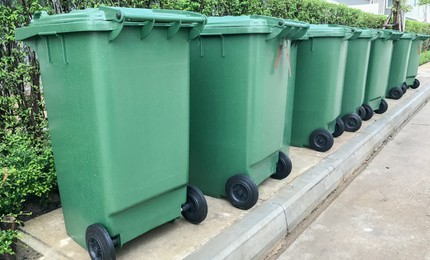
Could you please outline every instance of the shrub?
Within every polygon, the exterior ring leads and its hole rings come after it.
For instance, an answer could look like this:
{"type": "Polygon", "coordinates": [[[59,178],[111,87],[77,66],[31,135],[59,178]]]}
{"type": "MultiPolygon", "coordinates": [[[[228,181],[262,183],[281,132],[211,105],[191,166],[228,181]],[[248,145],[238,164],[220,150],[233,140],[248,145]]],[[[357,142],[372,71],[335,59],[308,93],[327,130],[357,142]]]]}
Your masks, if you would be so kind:
{"type": "Polygon", "coordinates": [[[56,185],[56,179],[54,169],[54,163],[49,139],[34,139],[26,132],[20,130],[13,132],[8,132],[4,137],[3,141],[0,145],[0,163],[2,167],[0,170],[0,201],[0,215],[19,212],[22,208],[22,204],[30,197],[36,197],[42,199],[46,199],[49,193],[53,190],[56,185]]]}

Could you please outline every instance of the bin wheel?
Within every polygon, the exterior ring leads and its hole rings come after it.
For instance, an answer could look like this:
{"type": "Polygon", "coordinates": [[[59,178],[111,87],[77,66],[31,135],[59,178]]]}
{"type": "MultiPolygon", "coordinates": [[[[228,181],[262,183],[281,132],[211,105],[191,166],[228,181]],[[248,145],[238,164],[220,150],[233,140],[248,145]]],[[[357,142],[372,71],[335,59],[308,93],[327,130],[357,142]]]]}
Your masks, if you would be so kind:
{"type": "Polygon", "coordinates": [[[380,114],[381,114],[385,113],[388,109],[388,104],[386,100],[384,99],[382,99],[379,106],[379,109],[375,110],[375,113],[380,114]]]}
{"type": "Polygon", "coordinates": [[[230,177],[226,183],[225,188],[227,198],[234,207],[245,210],[252,208],[257,202],[259,195],[258,188],[254,181],[248,176],[244,175],[237,175],[230,177]]]}
{"type": "Polygon", "coordinates": [[[86,230],[86,244],[91,260],[115,260],[116,258],[114,243],[112,239],[106,229],[100,224],[93,224],[88,226],[86,230]]]}
{"type": "Polygon", "coordinates": [[[367,104],[363,104],[362,106],[365,110],[366,112],[366,116],[362,119],[365,121],[366,121],[372,118],[374,114],[374,112],[372,108],[373,107],[371,107],[367,104]]]}
{"type": "Polygon", "coordinates": [[[401,88],[403,92],[404,95],[407,91],[407,89],[408,87],[406,82],[404,82],[401,87],[401,88]]]}
{"type": "Polygon", "coordinates": [[[334,130],[333,135],[333,137],[337,137],[341,136],[344,133],[345,129],[345,125],[341,118],[336,118],[335,132],[334,130]]]}
{"type": "Polygon", "coordinates": [[[360,106],[357,110],[357,114],[359,115],[362,120],[364,120],[364,119],[366,116],[366,109],[362,106],[360,106]]]}
{"type": "Polygon", "coordinates": [[[207,216],[208,208],[206,200],[202,192],[197,188],[195,186],[189,185],[187,188],[186,204],[182,205],[182,209],[181,213],[185,219],[189,222],[193,224],[198,224],[205,220],[206,216],[207,216]]]}
{"type": "Polygon", "coordinates": [[[417,79],[416,78],[411,86],[412,89],[415,89],[419,87],[420,85],[420,81],[417,79]]]}
{"type": "Polygon", "coordinates": [[[317,151],[324,152],[325,152],[331,149],[334,143],[334,140],[332,134],[330,134],[330,132],[325,129],[318,129],[314,131],[313,131],[310,137],[310,142],[311,148],[317,151]]]}
{"type": "Polygon", "coordinates": [[[279,180],[286,178],[291,172],[292,170],[292,163],[289,157],[289,156],[282,152],[279,152],[279,157],[276,168],[276,172],[275,173],[271,175],[271,178],[279,180]]]}
{"type": "Polygon", "coordinates": [[[343,117],[343,121],[345,125],[345,131],[354,132],[361,128],[362,122],[362,120],[360,116],[354,113],[349,113],[343,117]]]}
{"type": "Polygon", "coordinates": [[[397,100],[400,99],[403,95],[403,91],[402,89],[398,87],[396,87],[392,88],[389,92],[389,98],[397,100]]]}

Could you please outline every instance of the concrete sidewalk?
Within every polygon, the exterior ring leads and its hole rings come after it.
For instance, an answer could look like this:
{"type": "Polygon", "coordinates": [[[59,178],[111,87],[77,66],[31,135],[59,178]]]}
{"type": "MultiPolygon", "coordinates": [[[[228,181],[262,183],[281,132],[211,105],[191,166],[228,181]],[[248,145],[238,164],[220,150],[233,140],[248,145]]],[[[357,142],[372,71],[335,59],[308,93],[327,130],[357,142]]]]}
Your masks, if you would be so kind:
{"type": "MultiPolygon", "coordinates": [[[[193,225],[181,219],[172,224],[165,224],[133,240],[117,251],[118,259],[139,259],[143,257],[151,259],[220,259],[224,258],[237,259],[247,259],[261,256],[295,227],[348,176],[362,165],[365,160],[394,132],[398,131],[402,126],[430,97],[430,65],[421,66],[418,77],[421,81],[421,87],[415,90],[409,90],[401,100],[395,101],[388,100],[389,108],[385,114],[374,116],[371,120],[364,122],[362,127],[357,133],[346,133],[336,139],[334,147],[327,153],[321,153],[305,148],[292,148],[290,154],[293,164],[293,171],[287,179],[279,181],[270,178],[259,186],[260,197],[256,206],[252,210],[244,211],[232,207],[227,201],[207,197],[209,209],[208,218],[199,225],[193,225]]],[[[87,252],[66,235],[61,210],[60,209],[26,222],[23,231],[22,241],[42,254],[44,259],[89,259],[87,252]]]]}
{"type": "Polygon", "coordinates": [[[420,112],[413,117],[401,131],[388,142],[369,164],[351,183],[282,254],[278,259],[411,259],[430,259],[430,173],[430,104],[428,103],[420,112]]]}

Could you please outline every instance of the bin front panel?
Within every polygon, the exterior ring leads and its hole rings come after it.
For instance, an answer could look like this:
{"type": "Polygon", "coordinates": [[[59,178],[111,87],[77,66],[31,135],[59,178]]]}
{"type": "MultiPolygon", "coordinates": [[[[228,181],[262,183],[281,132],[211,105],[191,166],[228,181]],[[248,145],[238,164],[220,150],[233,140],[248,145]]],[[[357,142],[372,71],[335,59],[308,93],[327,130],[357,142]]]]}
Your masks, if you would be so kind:
{"type": "Polygon", "coordinates": [[[406,79],[407,68],[408,64],[411,47],[411,39],[405,38],[407,39],[402,38],[393,42],[393,47],[391,63],[386,95],[388,96],[388,92],[394,87],[400,87],[406,79]]]}
{"type": "Polygon", "coordinates": [[[371,48],[369,60],[368,72],[366,82],[366,87],[364,103],[369,105],[375,110],[379,108],[380,102],[382,98],[384,98],[390,70],[391,56],[393,48],[393,41],[381,39],[377,39],[371,42],[371,48]]]}
{"type": "Polygon", "coordinates": [[[302,41],[298,48],[297,59],[297,72],[295,82],[295,88],[293,118],[291,144],[295,146],[308,146],[311,133],[318,128],[323,128],[333,132],[335,124],[336,117],[340,114],[347,49],[348,42],[343,38],[325,38],[321,37],[302,41]]]}
{"type": "Polygon", "coordinates": [[[185,202],[185,187],[187,182],[189,123],[189,58],[188,29],[182,29],[171,39],[167,40],[167,28],[156,27],[149,36],[140,41],[140,27],[125,27],[114,41],[109,42],[107,32],[74,33],[36,38],[35,43],[40,62],[51,135],[66,226],[69,234],[83,246],[86,226],[95,223],[103,223],[112,236],[120,234],[122,244],[142,233],[179,216],[181,204],[185,202]],[[174,192],[177,196],[172,197],[168,192],[174,192]],[[159,205],[156,200],[163,201],[164,205],[159,205]]]}
{"type": "Polygon", "coordinates": [[[358,39],[350,40],[348,44],[347,59],[345,73],[343,93],[341,114],[340,115],[341,117],[349,113],[355,113],[357,108],[363,104],[364,98],[366,81],[371,42],[369,38],[360,38],[358,39]]]}
{"type": "Polygon", "coordinates": [[[287,78],[287,69],[285,49],[281,49],[277,68],[275,68],[280,42],[278,38],[267,40],[265,34],[251,34],[233,35],[206,35],[191,43],[191,98],[190,161],[190,181],[198,186],[207,194],[213,196],[225,196],[224,185],[228,178],[240,173],[249,175],[258,184],[275,171],[278,151],[281,147],[284,124],[285,101],[287,78]],[[272,166],[262,169],[256,166],[264,160],[269,160],[272,166]]]}

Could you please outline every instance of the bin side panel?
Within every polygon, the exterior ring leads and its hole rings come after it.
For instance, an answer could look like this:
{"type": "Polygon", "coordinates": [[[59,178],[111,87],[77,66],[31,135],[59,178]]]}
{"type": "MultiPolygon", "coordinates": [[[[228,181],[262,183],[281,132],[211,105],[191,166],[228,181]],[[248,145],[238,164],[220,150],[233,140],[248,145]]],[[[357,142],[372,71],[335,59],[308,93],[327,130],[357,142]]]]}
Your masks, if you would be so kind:
{"type": "Polygon", "coordinates": [[[287,91],[286,96],[285,122],[284,131],[283,147],[282,149],[287,155],[289,151],[289,147],[291,143],[291,136],[293,116],[294,100],[295,86],[295,82],[297,65],[297,55],[298,45],[301,41],[293,41],[291,44],[290,53],[290,57],[291,75],[288,75],[287,91]]]}
{"type": "Polygon", "coordinates": [[[342,102],[341,117],[349,113],[355,113],[358,107],[362,105],[364,100],[365,87],[367,74],[371,43],[369,39],[360,39],[350,40],[348,44],[347,60],[345,73],[343,95],[342,102]]]}
{"type": "MultiPolygon", "coordinates": [[[[261,39],[257,39],[254,35],[250,42],[249,63],[253,65],[253,69],[249,72],[251,79],[251,88],[248,94],[248,130],[249,128],[248,143],[249,150],[248,159],[248,164],[253,165],[257,164],[274,153],[278,158],[278,152],[282,147],[283,134],[285,121],[285,115],[286,95],[289,72],[287,58],[287,42],[276,38],[268,41],[261,39]]],[[[255,172],[255,180],[258,184],[263,180],[268,177],[267,172],[255,172]]],[[[276,171],[276,161],[275,161],[269,175],[276,171]]]]}
{"type": "Polygon", "coordinates": [[[417,39],[413,41],[412,41],[407,71],[406,78],[407,76],[406,81],[408,85],[412,85],[413,84],[418,72],[419,62],[421,50],[423,42],[423,41],[417,39]]]}

